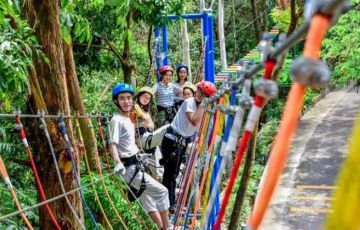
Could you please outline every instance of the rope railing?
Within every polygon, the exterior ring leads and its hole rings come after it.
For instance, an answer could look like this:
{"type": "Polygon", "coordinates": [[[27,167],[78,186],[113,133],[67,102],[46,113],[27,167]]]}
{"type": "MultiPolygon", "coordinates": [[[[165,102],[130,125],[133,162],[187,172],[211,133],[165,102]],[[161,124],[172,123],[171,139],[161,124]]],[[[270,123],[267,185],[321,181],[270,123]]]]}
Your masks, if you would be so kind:
{"type": "Polygon", "coordinates": [[[26,213],[28,211],[41,207],[50,203],[58,200],[76,192],[80,191],[80,189],[83,189],[93,185],[99,182],[103,179],[105,179],[115,174],[115,172],[113,172],[111,173],[106,175],[85,185],[82,185],[76,188],[57,196],[53,197],[54,198],[49,198],[46,200],[42,202],[40,202],[31,206],[25,207],[20,211],[16,211],[2,216],[0,216],[0,221],[3,221],[8,219],[14,216],[18,215],[22,213],[26,213]]]}

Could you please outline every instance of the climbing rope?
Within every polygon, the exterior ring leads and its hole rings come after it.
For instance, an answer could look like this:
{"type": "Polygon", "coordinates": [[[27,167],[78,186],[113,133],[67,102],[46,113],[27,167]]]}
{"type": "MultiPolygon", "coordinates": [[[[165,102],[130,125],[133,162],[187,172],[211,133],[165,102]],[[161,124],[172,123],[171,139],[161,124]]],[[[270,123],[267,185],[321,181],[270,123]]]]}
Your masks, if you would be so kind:
{"type": "MultiPolygon", "coordinates": [[[[92,189],[95,196],[95,199],[99,206],[101,212],[105,220],[105,222],[111,230],[113,227],[107,216],[100,200],[100,198],[96,188],[95,185],[92,185],[92,189]]],[[[93,177],[90,168],[89,160],[88,159],[86,149],[84,152],[85,163],[88,175],[89,175],[91,183],[93,181],[93,177]]],[[[84,145],[84,143],[79,123],[77,118],[75,118],[74,121],[76,130],[81,144],[84,145]]],[[[97,165],[101,163],[100,162],[96,162],[97,168],[101,166],[97,165]]],[[[103,181],[105,180],[101,180],[102,185],[103,183],[103,181]]],[[[95,160],[96,158],[98,156],[95,156],[95,160]]],[[[123,223],[121,219],[121,224],[123,223]]]]}
{"type": "MultiPolygon", "coordinates": [[[[75,179],[77,184],[77,186],[79,189],[80,196],[83,202],[85,209],[89,215],[96,229],[100,230],[98,225],[84,197],[83,192],[81,185],[76,163],[73,155],[69,138],[67,134],[67,129],[63,117],[59,117],[59,122],[58,124],[59,130],[67,146],[68,152],[70,156],[72,164],[72,168],[75,175],[75,179]]],[[[112,229],[111,225],[109,222],[108,224],[111,229],[112,229]]],[[[108,222],[108,221],[105,214],[105,220],[108,222]]],[[[100,204],[100,208],[102,208],[101,206],[100,204]]]]}
{"type": "Polygon", "coordinates": [[[313,85],[317,86],[326,81],[329,74],[326,67],[323,63],[319,62],[319,53],[324,36],[332,21],[336,21],[338,16],[342,12],[347,1],[336,0],[329,2],[320,2],[316,1],[318,5],[310,10],[314,12],[310,22],[310,26],[307,38],[305,44],[303,57],[297,60],[292,67],[292,71],[294,75],[295,81],[290,90],[276,138],[268,162],[268,170],[265,176],[263,186],[259,193],[259,197],[256,202],[248,223],[248,229],[257,229],[260,225],[273,193],[285,163],[288,151],[292,137],[295,131],[303,103],[304,96],[306,91],[306,85],[313,85]],[[305,64],[308,68],[299,68],[305,64]]]}
{"type": "Polygon", "coordinates": [[[2,159],[0,155],[0,173],[5,183],[10,191],[12,197],[17,208],[21,213],[22,214],[20,214],[26,225],[30,230],[31,230],[35,229],[33,227],[27,218],[18,200],[15,192],[14,187],[11,182],[2,159]]]}
{"type": "MultiPolygon", "coordinates": [[[[46,201],[46,197],[40,180],[32,154],[29,146],[28,143],[24,129],[20,117],[16,114],[15,113],[16,127],[20,132],[20,136],[24,145],[26,149],[26,152],[28,156],[30,162],[31,168],[33,172],[37,186],[39,190],[40,197],[42,201],[46,201]]],[[[46,203],[45,208],[54,225],[54,226],[57,230],[61,230],[60,226],[57,221],[49,206],[46,203]]]]}
{"type": "MultiPolygon", "coordinates": [[[[48,130],[47,129],[47,125],[45,121],[44,117],[40,117],[40,124],[41,122],[40,128],[43,129],[45,136],[47,140],[55,167],[57,175],[59,179],[60,186],[63,193],[65,193],[66,192],[64,184],[62,178],[60,170],[57,161],[57,157],[56,159],[55,153],[48,130]]],[[[68,197],[69,196],[65,196],[66,201],[68,206],[73,214],[75,218],[78,222],[82,229],[85,229],[84,223],[81,220],[78,214],[72,205],[68,197]]],[[[44,115],[44,111],[39,114],[44,115]]]]}

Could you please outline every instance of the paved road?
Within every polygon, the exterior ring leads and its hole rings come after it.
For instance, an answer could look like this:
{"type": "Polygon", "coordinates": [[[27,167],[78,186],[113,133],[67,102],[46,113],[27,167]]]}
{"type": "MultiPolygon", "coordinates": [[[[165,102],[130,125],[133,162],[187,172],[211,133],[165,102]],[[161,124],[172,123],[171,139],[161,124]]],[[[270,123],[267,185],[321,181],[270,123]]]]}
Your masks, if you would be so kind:
{"type": "Polygon", "coordinates": [[[356,115],[360,110],[360,95],[353,91],[344,90],[333,92],[329,94],[301,118],[298,128],[289,153],[289,158],[281,180],[261,228],[263,230],[317,230],[321,228],[327,213],[331,211],[330,206],[332,192],[336,189],[335,184],[336,176],[347,151],[347,143],[356,115]]]}

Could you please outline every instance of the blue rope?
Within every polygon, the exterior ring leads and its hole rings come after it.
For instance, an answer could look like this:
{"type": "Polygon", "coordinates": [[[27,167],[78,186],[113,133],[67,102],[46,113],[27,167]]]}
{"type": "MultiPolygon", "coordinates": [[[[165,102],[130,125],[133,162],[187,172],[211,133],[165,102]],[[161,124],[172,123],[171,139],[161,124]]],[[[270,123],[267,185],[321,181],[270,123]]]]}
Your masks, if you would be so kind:
{"type": "Polygon", "coordinates": [[[97,230],[100,230],[98,225],[94,217],[85,200],[80,182],[80,180],[75,162],[71,148],[70,142],[67,133],[67,129],[63,118],[61,116],[59,119],[59,124],[58,122],[59,129],[66,143],[71,160],[72,164],[72,166],[75,176],[77,185],[80,190],[79,191],[80,195],[84,205],[85,209],[89,215],[97,230]]]}

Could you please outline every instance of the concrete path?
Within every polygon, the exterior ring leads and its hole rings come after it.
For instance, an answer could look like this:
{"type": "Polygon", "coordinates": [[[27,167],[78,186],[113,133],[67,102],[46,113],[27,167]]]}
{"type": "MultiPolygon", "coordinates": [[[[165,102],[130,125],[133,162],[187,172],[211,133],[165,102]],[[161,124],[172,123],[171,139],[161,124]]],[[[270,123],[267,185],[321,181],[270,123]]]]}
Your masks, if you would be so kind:
{"type": "Polygon", "coordinates": [[[356,115],[360,110],[360,94],[357,94],[355,90],[343,90],[330,93],[301,118],[295,137],[293,140],[286,167],[269,209],[266,214],[261,229],[265,230],[317,230],[321,228],[327,214],[330,210],[331,196],[335,189],[336,177],[341,163],[347,152],[347,143],[356,115]]]}

